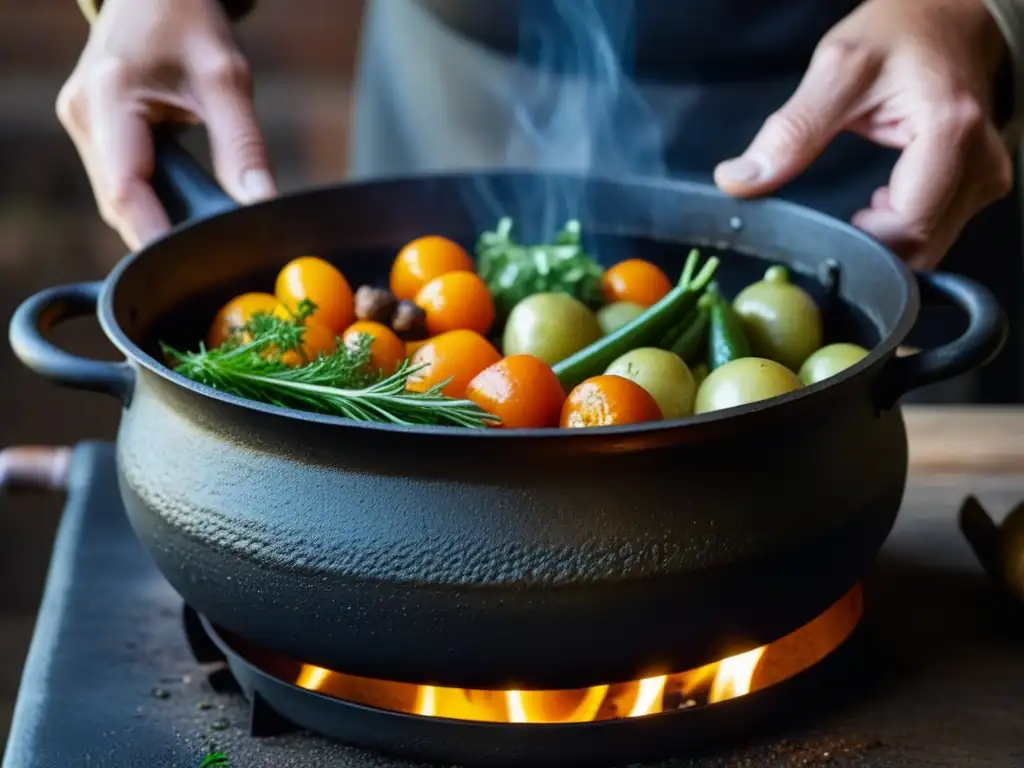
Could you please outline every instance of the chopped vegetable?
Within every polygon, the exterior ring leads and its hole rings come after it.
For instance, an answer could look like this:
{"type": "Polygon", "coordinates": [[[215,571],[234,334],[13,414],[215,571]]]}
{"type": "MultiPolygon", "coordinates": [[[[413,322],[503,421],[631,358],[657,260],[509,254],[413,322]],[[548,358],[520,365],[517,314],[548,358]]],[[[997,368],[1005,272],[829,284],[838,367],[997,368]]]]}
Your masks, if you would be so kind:
{"type": "Polygon", "coordinates": [[[391,329],[381,323],[369,321],[358,321],[347,328],[342,337],[343,344],[356,348],[365,343],[363,337],[370,337],[369,350],[370,355],[369,366],[371,371],[378,372],[383,376],[388,376],[394,373],[406,358],[405,345],[391,329]]]}
{"type": "Polygon", "coordinates": [[[626,378],[614,375],[599,375],[586,380],[573,389],[566,400],[561,413],[560,425],[564,428],[575,428],[598,427],[656,421],[662,418],[660,408],[653,396],[642,387],[626,378]]]}
{"type": "Polygon", "coordinates": [[[504,428],[541,428],[557,426],[566,395],[554,374],[548,366],[536,357],[523,354],[509,356],[483,370],[472,379],[466,390],[466,397],[488,412],[500,418],[504,428]]]}
{"type": "Polygon", "coordinates": [[[462,246],[447,238],[435,235],[430,235],[415,239],[404,246],[397,255],[392,265],[389,278],[391,293],[399,300],[413,300],[422,287],[431,280],[452,271],[473,271],[475,267],[471,256],[462,246]]]}
{"type": "Polygon", "coordinates": [[[669,330],[675,326],[695,307],[704,288],[711,279],[718,264],[718,258],[711,257],[697,275],[691,279],[699,254],[695,249],[690,254],[678,285],[642,315],[613,333],[598,340],[570,357],[555,364],[553,368],[564,388],[570,389],[589,377],[599,374],[616,358],[632,349],[656,344],[669,330]]]}
{"type": "Polygon", "coordinates": [[[411,391],[423,391],[440,386],[443,393],[449,397],[463,398],[468,384],[481,371],[499,361],[502,356],[484,337],[475,332],[463,329],[448,332],[431,338],[416,350],[411,360],[411,364],[415,371],[409,378],[408,387],[411,391]]]}
{"type": "MultiPolygon", "coordinates": [[[[280,356],[280,362],[290,367],[305,365],[321,356],[331,354],[337,346],[338,337],[325,327],[312,323],[306,323],[301,343],[298,348],[283,351],[280,356]]],[[[280,308],[273,314],[285,320],[289,320],[290,316],[284,308],[280,308]]]]}
{"type": "Polygon", "coordinates": [[[800,388],[801,384],[796,375],[786,367],[774,361],[755,357],[745,357],[725,364],[708,375],[701,385],[696,396],[695,412],[700,414],[739,406],[775,397],[800,388]]]}
{"type": "Polygon", "coordinates": [[[804,385],[810,385],[834,376],[867,356],[868,351],[858,345],[842,343],[838,343],[822,347],[810,355],[800,368],[798,375],[804,385]]]}
{"type": "Polygon", "coordinates": [[[627,301],[646,307],[650,307],[666,295],[672,288],[670,280],[660,268],[650,262],[639,259],[629,259],[613,265],[603,274],[602,283],[605,298],[608,302],[627,301]]]}
{"type": "Polygon", "coordinates": [[[453,399],[443,395],[444,380],[418,393],[406,391],[406,384],[413,370],[404,360],[394,374],[383,379],[371,369],[371,338],[364,334],[359,343],[338,346],[331,354],[322,356],[307,365],[291,368],[281,361],[282,355],[300,348],[307,329],[302,324],[315,309],[311,302],[302,302],[293,322],[267,313],[255,314],[241,332],[219,347],[191,353],[181,352],[164,345],[164,352],[179,374],[224,392],[268,404],[364,421],[409,425],[432,424],[480,428],[495,419],[470,401],[453,399]]]}
{"type": "Polygon", "coordinates": [[[707,337],[710,312],[702,296],[699,305],[686,317],[681,325],[682,332],[677,334],[671,344],[662,345],[667,349],[688,363],[697,361],[703,350],[707,337]]]}
{"type": "Polygon", "coordinates": [[[218,311],[213,320],[206,336],[206,345],[211,348],[217,347],[224,343],[234,334],[244,328],[254,315],[261,313],[273,313],[280,307],[280,303],[274,295],[261,292],[249,292],[238,296],[229,301],[218,311]]]}
{"type": "Polygon", "coordinates": [[[750,356],[751,350],[743,328],[743,322],[729,303],[718,290],[713,282],[708,288],[706,295],[710,306],[709,324],[707,344],[707,362],[709,370],[713,371],[727,363],[740,358],[750,356]]]}
{"type": "Polygon", "coordinates": [[[301,303],[307,301],[317,308],[308,320],[331,330],[335,335],[339,335],[355,320],[354,295],[344,275],[329,262],[314,256],[303,256],[288,263],[278,274],[275,285],[275,296],[291,312],[295,313],[301,303]]]}
{"type": "Polygon", "coordinates": [[[773,266],[766,271],[764,279],[748,286],[734,299],[733,306],[743,321],[743,327],[754,354],[783,364],[795,372],[811,354],[821,346],[823,337],[823,324],[820,311],[811,296],[800,287],[790,282],[787,270],[780,266],[773,266]]]}
{"type": "Polygon", "coordinates": [[[603,292],[601,284],[602,270],[599,264],[586,253],[581,243],[579,222],[572,220],[554,238],[552,243],[544,245],[522,246],[511,239],[512,222],[511,218],[502,218],[493,232],[486,232],[480,237],[476,247],[478,272],[487,284],[494,299],[499,319],[504,319],[521,300],[538,293],[565,293],[578,299],[588,306],[595,308],[603,303],[603,292]]]}
{"type": "Polygon", "coordinates": [[[611,364],[606,371],[607,374],[622,376],[640,385],[656,400],[665,419],[678,418],[692,414],[697,386],[691,371],[684,361],[671,352],[661,349],[649,347],[635,349],[626,353],[611,364]]]}
{"type": "Polygon", "coordinates": [[[602,331],[606,335],[614,332],[643,314],[646,307],[629,302],[615,302],[602,307],[597,313],[597,318],[602,331]]]}
{"type": "Polygon", "coordinates": [[[595,315],[578,299],[563,293],[542,293],[533,295],[518,303],[507,319],[503,337],[503,350],[506,355],[531,354],[551,366],[601,338],[601,328],[595,315]]]}
{"type": "Polygon", "coordinates": [[[691,370],[698,388],[700,387],[709,375],[709,371],[706,362],[701,361],[691,369],[691,370]]]}
{"type": "Polygon", "coordinates": [[[415,297],[415,304],[424,311],[427,330],[430,335],[437,335],[450,331],[464,329],[487,335],[495,319],[495,308],[493,299],[485,283],[472,271],[453,271],[432,279],[422,287],[415,297]]]}

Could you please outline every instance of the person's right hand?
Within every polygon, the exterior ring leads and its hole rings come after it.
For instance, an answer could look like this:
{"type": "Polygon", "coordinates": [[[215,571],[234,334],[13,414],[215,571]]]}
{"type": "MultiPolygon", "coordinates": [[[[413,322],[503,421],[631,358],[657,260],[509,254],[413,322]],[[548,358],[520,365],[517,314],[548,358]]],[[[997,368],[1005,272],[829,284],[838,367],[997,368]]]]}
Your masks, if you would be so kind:
{"type": "Polygon", "coordinates": [[[81,156],[103,217],[134,250],[168,229],[169,221],[148,182],[153,172],[154,156],[150,125],[164,122],[206,123],[217,178],[225,190],[242,204],[276,195],[265,146],[253,110],[249,66],[235,44],[227,17],[216,0],[106,0],[79,61],[57,98],[57,113],[81,156]]]}

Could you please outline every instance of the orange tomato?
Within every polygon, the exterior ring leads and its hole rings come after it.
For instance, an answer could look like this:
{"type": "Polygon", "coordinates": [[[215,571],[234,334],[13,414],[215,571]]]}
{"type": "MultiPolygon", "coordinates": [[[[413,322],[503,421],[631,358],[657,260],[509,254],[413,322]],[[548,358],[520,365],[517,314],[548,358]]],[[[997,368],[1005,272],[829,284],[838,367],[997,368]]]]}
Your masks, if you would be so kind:
{"type": "Polygon", "coordinates": [[[390,292],[399,300],[412,300],[424,285],[433,279],[449,272],[458,271],[474,271],[474,263],[469,254],[459,244],[440,236],[425,236],[412,241],[402,248],[393,263],[390,275],[390,292]]]}
{"type": "MultiPolygon", "coordinates": [[[[300,351],[290,350],[281,356],[281,362],[286,365],[294,367],[312,362],[322,355],[330,354],[336,349],[337,337],[332,331],[323,326],[312,323],[307,323],[304,328],[303,336],[300,351]]],[[[287,312],[282,307],[280,311],[275,313],[282,317],[288,317],[287,312]]]]}
{"type": "Polygon", "coordinates": [[[351,346],[357,343],[357,337],[362,334],[370,336],[372,340],[370,344],[370,367],[375,371],[380,371],[384,377],[392,375],[402,361],[406,359],[406,347],[393,330],[380,323],[371,321],[359,321],[349,326],[341,338],[346,345],[351,346]]]}
{"type": "Polygon", "coordinates": [[[317,308],[309,320],[325,327],[339,336],[354,320],[354,296],[349,283],[339,270],[324,260],[313,256],[305,256],[293,260],[282,269],[276,278],[275,293],[279,301],[290,310],[295,312],[300,302],[307,299],[313,302],[317,308]]]}
{"type": "Polygon", "coordinates": [[[467,385],[479,372],[499,361],[502,355],[480,334],[469,330],[456,330],[447,332],[429,340],[416,351],[410,363],[413,368],[423,367],[411,375],[407,384],[407,389],[414,392],[422,392],[450,378],[442,393],[456,399],[464,398],[467,385]]]}
{"type": "Polygon", "coordinates": [[[654,304],[670,292],[672,286],[664,272],[652,263],[638,259],[629,259],[613,266],[606,271],[601,279],[605,298],[609,303],[625,301],[648,307],[654,304]]]}
{"type": "Polygon", "coordinates": [[[253,292],[240,295],[228,302],[218,311],[207,333],[206,344],[209,349],[218,347],[226,341],[232,334],[245,326],[255,314],[274,314],[279,308],[278,298],[268,293],[253,292]]]}
{"type": "Polygon", "coordinates": [[[411,358],[418,349],[430,341],[428,337],[427,339],[417,340],[413,340],[405,342],[406,357],[411,358]]]}
{"type": "Polygon", "coordinates": [[[415,296],[415,304],[425,311],[427,328],[430,335],[436,335],[454,330],[465,329],[475,331],[483,335],[489,331],[495,319],[495,305],[489,290],[481,278],[469,271],[457,271],[444,274],[426,283],[415,296]]]}
{"type": "Polygon", "coordinates": [[[582,382],[569,395],[561,411],[560,425],[565,428],[600,427],[660,420],[662,416],[659,406],[653,397],[639,385],[628,379],[619,376],[606,374],[593,377],[582,382]]]}
{"type": "Polygon", "coordinates": [[[566,398],[564,391],[558,379],[549,366],[539,359],[526,353],[507,357],[483,370],[472,379],[466,388],[466,397],[484,410],[500,418],[505,428],[540,428],[557,426],[563,404],[566,398]]]}

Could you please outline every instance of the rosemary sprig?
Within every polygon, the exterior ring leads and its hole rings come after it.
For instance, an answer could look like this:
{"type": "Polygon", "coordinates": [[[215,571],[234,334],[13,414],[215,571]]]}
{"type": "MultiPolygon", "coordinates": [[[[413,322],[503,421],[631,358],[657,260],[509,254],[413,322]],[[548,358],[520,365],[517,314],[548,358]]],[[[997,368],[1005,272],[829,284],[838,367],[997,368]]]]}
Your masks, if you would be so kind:
{"type": "Polygon", "coordinates": [[[447,382],[442,382],[421,393],[406,391],[407,380],[416,371],[405,360],[394,374],[384,377],[370,369],[370,336],[362,335],[351,345],[339,344],[334,352],[301,366],[291,367],[281,362],[282,354],[300,348],[304,328],[300,322],[311,313],[309,307],[301,307],[292,320],[285,320],[268,314],[255,314],[245,328],[219,347],[207,350],[202,344],[198,352],[181,352],[163,344],[164,352],[175,364],[175,371],[193,380],[227,393],[273,405],[343,417],[355,420],[403,425],[443,425],[469,427],[481,427],[499,420],[468,400],[447,397],[441,393],[447,382]]]}

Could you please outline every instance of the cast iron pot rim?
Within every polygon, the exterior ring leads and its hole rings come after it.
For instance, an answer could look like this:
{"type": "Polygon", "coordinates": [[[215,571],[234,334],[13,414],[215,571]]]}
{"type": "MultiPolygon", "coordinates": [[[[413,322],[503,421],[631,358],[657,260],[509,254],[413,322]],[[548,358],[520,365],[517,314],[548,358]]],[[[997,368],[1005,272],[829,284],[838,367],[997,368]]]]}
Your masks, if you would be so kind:
{"type": "MultiPolygon", "coordinates": [[[[146,353],[124,333],[114,316],[113,295],[121,275],[147,252],[183,231],[235,213],[241,209],[233,208],[179,224],[141,250],[128,254],[113,268],[104,282],[99,304],[98,319],[106,335],[131,362],[170,383],[204,397],[247,410],[309,423],[384,432],[500,440],[539,438],[601,440],[613,437],[626,437],[699,427],[768,410],[781,410],[830,388],[841,386],[889,357],[911,330],[919,314],[920,300],[917,282],[907,265],[876,239],[847,223],[807,207],[777,198],[738,199],[727,196],[712,185],[687,181],[638,177],[615,177],[560,173],[561,178],[577,178],[583,183],[605,183],[653,188],[671,187],[685,195],[718,198],[737,205],[768,207],[776,215],[807,219],[872,248],[888,259],[902,277],[905,303],[902,315],[893,331],[857,363],[825,380],[766,400],[707,413],[654,422],[589,428],[584,430],[559,428],[497,429],[425,425],[413,426],[361,421],[276,406],[226,393],[182,376],[146,353]]],[[[282,201],[335,191],[341,188],[370,189],[418,179],[413,175],[369,180],[315,185],[246,206],[255,209],[282,201]]],[[[522,170],[501,169],[496,171],[452,172],[429,174],[429,178],[437,180],[465,180],[484,174],[492,177],[524,175],[522,170]]],[[[670,242],[644,233],[648,239],[670,242]]]]}

